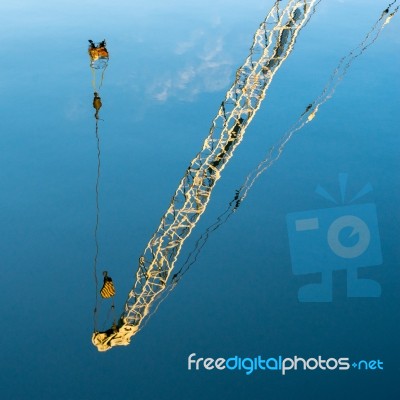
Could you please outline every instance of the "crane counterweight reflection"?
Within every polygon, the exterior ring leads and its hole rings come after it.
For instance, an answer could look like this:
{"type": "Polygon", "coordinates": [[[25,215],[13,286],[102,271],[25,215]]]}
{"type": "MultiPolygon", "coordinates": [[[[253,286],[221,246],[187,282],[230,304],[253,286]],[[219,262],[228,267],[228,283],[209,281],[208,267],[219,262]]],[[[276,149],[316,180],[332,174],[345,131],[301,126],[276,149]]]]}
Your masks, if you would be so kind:
{"type": "Polygon", "coordinates": [[[134,285],[128,295],[122,315],[112,329],[93,332],[92,341],[99,351],[105,351],[119,345],[128,345],[132,336],[144,326],[144,322],[156,305],[165,289],[176,284],[176,275],[171,275],[183,244],[197,223],[207,206],[213,189],[223,170],[233,155],[234,151],[241,142],[247,127],[257,112],[276,73],[292,51],[300,31],[307,23],[319,1],[315,0],[290,0],[276,2],[255,33],[249,55],[242,66],[237,71],[235,81],[228,91],[212,123],[211,128],[202,148],[189,165],[158,227],[140,258],[134,285]]]}

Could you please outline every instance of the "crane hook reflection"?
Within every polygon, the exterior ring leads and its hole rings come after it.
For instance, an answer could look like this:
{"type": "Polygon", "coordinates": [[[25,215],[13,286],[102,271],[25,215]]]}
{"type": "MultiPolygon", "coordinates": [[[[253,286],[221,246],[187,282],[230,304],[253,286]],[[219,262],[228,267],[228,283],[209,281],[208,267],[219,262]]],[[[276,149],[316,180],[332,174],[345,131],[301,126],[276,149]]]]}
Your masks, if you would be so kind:
{"type": "Polygon", "coordinates": [[[94,115],[96,120],[99,120],[99,112],[102,106],[102,103],[101,98],[97,92],[94,92],[93,105],[94,110],[95,108],[95,113],[94,115]]]}

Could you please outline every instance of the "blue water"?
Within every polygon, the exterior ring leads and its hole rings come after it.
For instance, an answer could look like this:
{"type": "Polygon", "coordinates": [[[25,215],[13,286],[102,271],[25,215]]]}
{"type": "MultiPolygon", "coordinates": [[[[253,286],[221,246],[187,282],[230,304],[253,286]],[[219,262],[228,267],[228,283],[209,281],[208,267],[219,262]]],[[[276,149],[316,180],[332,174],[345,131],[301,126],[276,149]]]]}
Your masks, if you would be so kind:
{"type": "MultiPolygon", "coordinates": [[[[0,80],[0,186],[0,262],[2,274],[1,306],[2,311],[0,390],[2,399],[204,399],[219,399],[398,398],[399,335],[399,180],[399,15],[395,15],[374,44],[354,62],[330,101],[322,106],[314,120],[293,137],[279,160],[259,178],[241,206],[210,238],[183,279],[128,347],[120,347],[100,354],[91,343],[95,297],[93,270],[95,243],[97,156],[91,75],[86,41],[107,39],[110,59],[101,90],[102,106],[99,127],[101,150],[99,249],[99,270],[108,269],[118,290],[115,300],[118,315],[133,284],[138,259],[155,229],[191,159],[199,151],[210,124],[249,49],[254,32],[274,2],[270,1],[154,1],[143,4],[84,1],[19,1],[0,4],[2,57],[0,80]],[[333,302],[299,303],[298,290],[302,285],[319,282],[319,274],[293,275],[285,216],[290,213],[328,208],[333,205],[314,191],[321,184],[333,197],[340,198],[338,175],[347,172],[349,197],[369,182],[374,190],[358,202],[376,204],[383,264],[361,268],[358,276],[375,280],[382,289],[381,297],[347,298],[346,271],[333,272],[333,302]],[[312,371],[256,371],[248,376],[242,371],[187,371],[187,357],[193,352],[199,357],[324,357],[383,360],[384,370],[312,371]]],[[[214,191],[208,208],[184,248],[176,266],[181,266],[200,235],[224,211],[247,176],[323,88],[339,60],[360,42],[388,4],[384,1],[322,1],[306,28],[300,34],[293,52],[275,76],[263,104],[214,191]]]]}

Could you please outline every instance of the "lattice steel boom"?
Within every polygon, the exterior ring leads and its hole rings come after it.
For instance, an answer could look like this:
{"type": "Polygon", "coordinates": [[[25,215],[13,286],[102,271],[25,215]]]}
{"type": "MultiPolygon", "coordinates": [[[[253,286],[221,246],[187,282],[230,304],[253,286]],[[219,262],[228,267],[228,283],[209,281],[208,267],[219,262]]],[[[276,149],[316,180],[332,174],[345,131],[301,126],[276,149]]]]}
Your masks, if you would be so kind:
{"type": "Polygon", "coordinates": [[[299,32],[309,19],[317,0],[293,0],[285,2],[277,1],[255,33],[250,53],[242,66],[237,70],[235,80],[220,107],[201,150],[191,162],[184,175],[158,228],[153,235],[140,259],[134,285],[128,296],[124,310],[118,322],[105,332],[93,332],[92,341],[99,351],[105,351],[117,345],[128,345],[131,337],[139,330],[142,323],[159,296],[175,280],[171,274],[184,241],[188,237],[206,208],[213,188],[237,146],[241,143],[246,129],[257,111],[275,74],[292,50],[299,32]]]}

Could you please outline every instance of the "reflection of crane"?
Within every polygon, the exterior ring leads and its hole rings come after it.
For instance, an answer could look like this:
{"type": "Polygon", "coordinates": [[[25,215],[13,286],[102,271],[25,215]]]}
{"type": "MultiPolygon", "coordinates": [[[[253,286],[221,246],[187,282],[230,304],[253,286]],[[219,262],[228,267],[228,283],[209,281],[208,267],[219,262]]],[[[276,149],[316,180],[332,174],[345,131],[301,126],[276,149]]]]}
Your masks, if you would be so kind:
{"type": "Polygon", "coordinates": [[[284,8],[280,9],[278,0],[256,32],[250,54],[243,65],[237,70],[235,82],[229,90],[212,124],[210,132],[203,145],[202,149],[191,162],[172,199],[169,208],[162,218],[160,225],[149,242],[143,254],[140,258],[134,286],[128,296],[124,311],[119,320],[112,328],[104,332],[95,331],[91,341],[101,351],[105,351],[114,346],[129,344],[130,339],[139,329],[145,317],[149,315],[150,309],[167,286],[174,281],[171,273],[184,241],[189,235],[207,206],[212,190],[222,171],[242,140],[246,129],[259,108],[274,75],[292,50],[298,33],[308,20],[317,0],[289,0],[284,8]]]}

